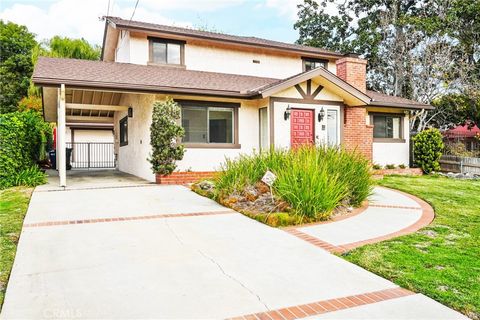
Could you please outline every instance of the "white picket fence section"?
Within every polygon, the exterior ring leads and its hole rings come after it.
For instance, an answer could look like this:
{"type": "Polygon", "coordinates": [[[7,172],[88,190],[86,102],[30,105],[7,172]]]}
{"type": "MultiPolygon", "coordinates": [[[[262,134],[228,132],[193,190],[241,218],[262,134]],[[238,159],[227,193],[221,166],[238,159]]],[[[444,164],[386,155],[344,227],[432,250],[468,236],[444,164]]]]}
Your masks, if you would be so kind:
{"type": "Polygon", "coordinates": [[[439,160],[442,171],[463,173],[480,174],[480,158],[464,157],[455,156],[451,155],[443,155],[439,160]]]}

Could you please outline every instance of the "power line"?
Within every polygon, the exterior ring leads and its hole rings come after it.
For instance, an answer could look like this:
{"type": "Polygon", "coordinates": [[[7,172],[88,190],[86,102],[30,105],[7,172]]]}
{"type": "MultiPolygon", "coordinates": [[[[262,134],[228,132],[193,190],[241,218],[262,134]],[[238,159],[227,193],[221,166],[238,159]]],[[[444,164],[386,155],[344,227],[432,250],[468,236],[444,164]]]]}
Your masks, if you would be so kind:
{"type": "Polygon", "coordinates": [[[136,11],[139,1],[140,0],[137,0],[132,14],[129,21],[127,25],[127,27],[132,20],[136,11]]]}

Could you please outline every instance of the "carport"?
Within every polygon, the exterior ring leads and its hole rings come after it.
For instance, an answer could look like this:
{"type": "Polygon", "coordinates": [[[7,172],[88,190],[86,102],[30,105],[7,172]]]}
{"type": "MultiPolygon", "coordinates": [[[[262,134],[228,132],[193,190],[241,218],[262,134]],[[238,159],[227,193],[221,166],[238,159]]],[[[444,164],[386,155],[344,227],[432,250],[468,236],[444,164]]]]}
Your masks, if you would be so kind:
{"type": "MultiPolygon", "coordinates": [[[[120,105],[122,92],[92,88],[82,88],[61,84],[59,85],[42,86],[43,108],[45,121],[57,123],[57,135],[56,148],[57,164],[59,179],[59,186],[63,187],[67,187],[66,162],[66,126],[86,126],[97,127],[102,126],[106,127],[109,126],[113,128],[115,111],[128,111],[128,106],[120,105]]],[[[91,152],[89,148],[86,152],[91,152]]],[[[109,153],[114,151],[109,149],[109,153]]],[[[116,151],[116,144],[114,147],[116,151]]]]}

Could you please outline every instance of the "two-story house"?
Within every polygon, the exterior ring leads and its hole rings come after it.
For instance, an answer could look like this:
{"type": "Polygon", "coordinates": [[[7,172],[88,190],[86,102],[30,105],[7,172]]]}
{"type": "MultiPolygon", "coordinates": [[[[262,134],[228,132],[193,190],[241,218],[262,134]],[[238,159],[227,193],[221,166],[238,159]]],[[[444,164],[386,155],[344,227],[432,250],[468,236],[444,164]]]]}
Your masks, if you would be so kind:
{"type": "MultiPolygon", "coordinates": [[[[169,96],[178,101],[182,109],[181,123],[185,130],[183,141],[186,147],[184,159],[178,162],[179,178],[182,171],[211,172],[217,170],[226,157],[235,159],[238,155],[271,148],[287,148],[304,143],[329,143],[360,151],[374,163],[385,164],[409,164],[409,115],[411,110],[432,108],[418,102],[366,90],[366,61],[354,55],[345,55],[317,48],[279,42],[252,37],[245,37],[125,20],[115,17],[106,17],[101,61],[48,58],[40,58],[34,71],[33,82],[42,87],[45,120],[57,122],[59,129],[58,146],[65,145],[65,137],[61,136],[66,122],[92,122],[99,121],[113,123],[119,170],[153,181],[155,177],[147,160],[151,149],[149,141],[152,106],[156,100],[162,100],[169,96]],[[101,117],[88,116],[92,112],[75,113],[78,109],[108,111],[101,117]]],[[[60,159],[60,182],[65,185],[65,173],[60,159]]],[[[59,157],[65,157],[63,149],[59,148],[59,157]]]]}

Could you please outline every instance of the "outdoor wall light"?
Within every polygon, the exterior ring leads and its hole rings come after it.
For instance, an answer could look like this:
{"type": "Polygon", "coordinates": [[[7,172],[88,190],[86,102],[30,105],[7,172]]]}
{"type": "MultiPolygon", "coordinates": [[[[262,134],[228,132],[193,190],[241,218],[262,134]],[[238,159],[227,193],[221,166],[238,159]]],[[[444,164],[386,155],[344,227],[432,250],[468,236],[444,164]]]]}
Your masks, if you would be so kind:
{"type": "Polygon", "coordinates": [[[133,117],[133,109],[134,108],[130,107],[128,109],[128,117],[131,117],[129,118],[133,117]]]}
{"type": "Polygon", "coordinates": [[[318,122],[322,122],[323,119],[325,115],[325,111],[324,111],[323,107],[322,107],[318,114],[318,122]]]}
{"type": "Polygon", "coordinates": [[[287,108],[284,113],[284,120],[288,120],[290,117],[291,109],[289,104],[287,107],[287,108]]]}

